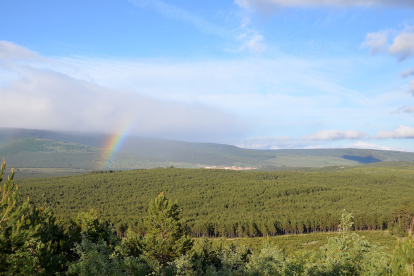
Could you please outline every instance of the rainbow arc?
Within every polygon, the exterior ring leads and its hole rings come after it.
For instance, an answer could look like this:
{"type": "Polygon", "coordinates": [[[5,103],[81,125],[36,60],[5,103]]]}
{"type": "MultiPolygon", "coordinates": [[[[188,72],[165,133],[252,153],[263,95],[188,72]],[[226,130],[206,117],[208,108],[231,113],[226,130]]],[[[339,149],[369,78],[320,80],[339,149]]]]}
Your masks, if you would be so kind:
{"type": "Polygon", "coordinates": [[[120,150],[127,139],[131,130],[133,123],[134,122],[129,122],[131,123],[126,124],[115,134],[110,135],[105,144],[100,160],[104,160],[102,164],[98,170],[102,170],[109,169],[108,167],[116,158],[116,156],[119,151],[120,150]]]}

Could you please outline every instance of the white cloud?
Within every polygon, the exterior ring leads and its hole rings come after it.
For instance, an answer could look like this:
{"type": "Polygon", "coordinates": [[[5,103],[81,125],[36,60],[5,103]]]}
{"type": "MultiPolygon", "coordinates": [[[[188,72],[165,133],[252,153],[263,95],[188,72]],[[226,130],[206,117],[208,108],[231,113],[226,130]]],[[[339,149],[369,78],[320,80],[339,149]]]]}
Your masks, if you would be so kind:
{"type": "Polygon", "coordinates": [[[376,135],[373,137],[376,139],[398,138],[414,138],[414,128],[412,127],[401,125],[400,125],[391,132],[383,130],[378,131],[376,135]]]}
{"type": "Polygon", "coordinates": [[[243,140],[236,143],[236,147],[237,146],[241,148],[256,149],[277,149],[286,147],[286,146],[291,144],[291,137],[287,136],[273,137],[265,136],[261,136],[263,137],[254,137],[243,139],[243,140]]]}
{"type": "Polygon", "coordinates": [[[267,13],[271,12],[280,7],[325,7],[329,6],[352,7],[389,7],[387,6],[414,8],[414,3],[410,0],[235,0],[235,3],[244,8],[251,11],[257,11],[267,13]]]}
{"type": "Polygon", "coordinates": [[[309,140],[313,141],[320,140],[329,140],[350,139],[356,139],[364,137],[369,135],[365,132],[350,130],[344,131],[332,129],[333,130],[325,130],[319,131],[313,134],[306,135],[301,138],[303,140],[309,140]]]}
{"type": "Polygon", "coordinates": [[[406,78],[410,76],[413,76],[414,74],[414,68],[408,70],[406,70],[400,73],[400,76],[404,78],[406,78]]]}
{"type": "Polygon", "coordinates": [[[403,60],[408,57],[414,55],[414,32],[409,32],[411,33],[402,33],[396,37],[394,39],[393,44],[389,47],[388,51],[391,55],[395,55],[400,59],[398,60],[403,60]]]}
{"type": "Polygon", "coordinates": [[[365,41],[360,45],[364,48],[369,48],[370,55],[371,54],[376,54],[379,52],[385,52],[389,48],[388,41],[389,31],[379,31],[381,32],[372,33],[368,33],[366,36],[365,41]]]}
{"type": "Polygon", "coordinates": [[[369,48],[370,54],[376,54],[380,52],[386,52],[395,57],[401,61],[409,57],[414,55],[414,28],[410,26],[406,26],[400,33],[395,30],[388,30],[371,33],[367,33],[365,41],[360,45],[365,48],[369,48]],[[389,44],[389,39],[391,39],[393,43],[389,44]]]}
{"type": "MultiPolygon", "coordinates": [[[[376,144],[368,143],[361,141],[357,141],[349,146],[342,147],[345,148],[353,148],[368,149],[385,150],[398,150],[393,148],[386,146],[378,145],[376,144]]],[[[399,150],[401,149],[397,149],[399,150]]]]}

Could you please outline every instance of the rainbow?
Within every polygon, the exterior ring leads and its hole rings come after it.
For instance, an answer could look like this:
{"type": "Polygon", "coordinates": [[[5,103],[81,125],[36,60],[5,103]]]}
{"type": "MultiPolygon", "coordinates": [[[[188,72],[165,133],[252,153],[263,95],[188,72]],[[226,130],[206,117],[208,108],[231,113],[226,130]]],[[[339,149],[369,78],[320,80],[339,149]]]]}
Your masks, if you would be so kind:
{"type": "Polygon", "coordinates": [[[106,142],[105,143],[100,160],[102,160],[102,165],[97,169],[99,170],[103,170],[108,169],[107,167],[115,158],[117,153],[127,139],[128,136],[131,130],[133,124],[133,120],[132,122],[126,124],[115,134],[110,135],[106,142]]]}

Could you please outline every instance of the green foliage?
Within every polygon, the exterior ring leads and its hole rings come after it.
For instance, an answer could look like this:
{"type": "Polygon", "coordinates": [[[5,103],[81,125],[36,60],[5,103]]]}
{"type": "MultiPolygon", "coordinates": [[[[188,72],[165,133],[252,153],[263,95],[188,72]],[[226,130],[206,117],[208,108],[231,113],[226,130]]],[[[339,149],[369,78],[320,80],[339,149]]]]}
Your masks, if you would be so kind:
{"type": "Polygon", "coordinates": [[[327,245],[321,247],[319,252],[297,252],[293,254],[285,255],[275,246],[268,243],[258,252],[253,253],[244,247],[228,246],[217,246],[205,240],[197,242],[191,253],[178,259],[174,263],[177,275],[283,275],[333,276],[340,275],[391,275],[401,275],[391,269],[387,262],[387,254],[382,253],[381,248],[375,244],[371,244],[363,237],[345,230],[352,227],[351,214],[344,213],[341,219],[341,235],[329,238],[327,245]]]}
{"type": "MultiPolygon", "coordinates": [[[[341,237],[340,232],[319,232],[317,233],[313,233],[298,235],[293,234],[291,235],[285,235],[270,237],[243,238],[227,239],[222,238],[212,239],[213,247],[222,246],[227,246],[231,244],[238,246],[242,245],[250,249],[254,253],[260,252],[264,245],[268,243],[278,248],[285,255],[289,255],[300,252],[319,252],[321,246],[328,244],[328,238],[337,237],[341,237]]],[[[392,235],[387,231],[354,231],[365,238],[371,244],[379,243],[382,247],[381,252],[392,254],[394,249],[398,243],[398,237],[392,235]]]]}
{"type": "Polygon", "coordinates": [[[96,241],[100,240],[109,241],[113,233],[113,232],[108,223],[105,222],[100,219],[96,210],[92,209],[88,212],[83,212],[78,214],[77,218],[73,221],[69,231],[71,232],[71,237],[76,238],[80,237],[82,233],[85,233],[92,241],[96,241]]]}
{"type": "MultiPolygon", "coordinates": [[[[30,219],[26,218],[30,210],[30,206],[28,200],[24,202],[21,206],[17,206],[18,196],[13,182],[14,170],[12,170],[12,174],[8,178],[7,182],[5,183],[1,192],[2,196],[0,203],[0,273],[11,275],[14,274],[35,272],[42,272],[37,254],[44,246],[40,241],[38,236],[39,226],[31,227],[30,219]]],[[[0,183],[2,180],[6,164],[3,160],[0,171],[0,183]]]]}
{"type": "Polygon", "coordinates": [[[246,267],[248,271],[252,274],[257,275],[282,275],[284,264],[284,258],[280,250],[276,249],[278,248],[270,245],[271,244],[266,244],[264,248],[260,252],[259,254],[253,254],[250,259],[249,263],[247,263],[246,267]]]}
{"type": "MultiPolygon", "coordinates": [[[[14,275],[21,274],[25,275],[36,274],[40,275],[63,270],[64,268],[64,263],[63,246],[64,234],[62,229],[56,224],[56,220],[53,214],[49,209],[39,208],[33,204],[31,205],[28,200],[18,205],[18,194],[13,183],[13,169],[12,174],[8,177],[8,181],[4,185],[0,207],[0,273],[7,275],[14,275]]],[[[1,163],[0,178],[1,182],[5,167],[5,162],[1,163]]]]}
{"type": "Polygon", "coordinates": [[[352,221],[353,217],[351,213],[346,213],[345,209],[344,209],[340,219],[341,223],[338,226],[338,231],[342,233],[342,237],[345,238],[345,234],[352,229],[354,222],[352,221]]]}
{"type": "Polygon", "coordinates": [[[212,241],[204,237],[196,240],[194,246],[188,255],[190,256],[192,260],[196,260],[196,261],[202,269],[203,271],[207,271],[212,265],[215,268],[220,268],[222,265],[221,255],[218,249],[220,246],[215,245],[212,241]]]}
{"type": "Polygon", "coordinates": [[[106,242],[101,239],[93,243],[86,234],[82,234],[82,239],[81,243],[75,245],[74,252],[80,256],[79,260],[70,264],[68,270],[68,274],[81,275],[122,275],[122,263],[116,253],[113,253],[113,249],[108,246],[106,242]]]}
{"type": "Polygon", "coordinates": [[[77,218],[73,223],[71,231],[71,240],[74,245],[72,250],[77,259],[68,264],[68,275],[147,275],[148,269],[146,262],[141,259],[140,243],[136,243],[137,238],[132,232],[128,235],[127,239],[121,240],[109,226],[100,220],[95,209],[87,213],[80,213],[77,218]]]}
{"type": "Polygon", "coordinates": [[[409,276],[414,274],[414,237],[410,237],[404,239],[398,243],[393,253],[392,262],[391,261],[393,273],[396,275],[405,275],[409,276]]]}
{"type": "Polygon", "coordinates": [[[142,255],[145,249],[145,246],[142,235],[136,233],[130,229],[128,229],[126,233],[126,237],[127,238],[123,239],[124,246],[131,256],[136,257],[138,257],[142,255]]]}
{"type": "Polygon", "coordinates": [[[145,263],[134,257],[123,254],[122,244],[118,241],[107,242],[102,239],[100,239],[94,242],[89,238],[87,234],[83,232],[82,235],[82,240],[80,244],[76,243],[73,251],[80,256],[78,260],[69,264],[67,275],[80,275],[84,276],[103,275],[147,275],[148,269],[145,263]]]}
{"type": "Polygon", "coordinates": [[[146,233],[144,240],[145,246],[145,254],[150,258],[158,260],[161,265],[164,266],[169,262],[174,261],[178,256],[183,255],[192,248],[193,244],[192,239],[188,237],[188,230],[185,222],[181,217],[181,211],[178,207],[177,203],[172,203],[169,201],[162,192],[155,200],[150,202],[148,212],[148,216],[145,221],[146,233]]]}
{"type": "MultiPolygon", "coordinates": [[[[97,173],[73,177],[37,180],[20,190],[32,191],[35,201],[40,201],[40,192],[45,192],[45,199],[51,206],[66,206],[66,212],[80,210],[67,208],[81,202],[85,206],[101,208],[78,214],[75,218],[67,215],[67,234],[59,225],[50,209],[25,201],[20,201],[11,175],[2,190],[0,232],[0,275],[51,275],[57,272],[66,272],[71,275],[300,275],[410,275],[410,266],[413,261],[414,243],[411,238],[403,241],[397,246],[392,258],[385,253],[383,248],[364,237],[349,231],[353,229],[381,229],[389,223],[402,225],[405,231],[412,229],[412,217],[410,195],[414,177],[413,172],[373,168],[331,173],[255,172],[233,172],[213,170],[182,170],[171,168],[148,171],[97,173]],[[330,238],[318,251],[290,251],[271,244],[277,239],[268,237],[276,234],[313,232],[335,230],[338,234],[324,234],[330,238]],[[215,242],[204,238],[195,241],[189,237],[186,215],[194,236],[251,237],[266,236],[266,245],[259,250],[252,250],[246,246],[225,243],[225,238],[215,242]],[[177,203],[173,203],[161,193],[145,207],[139,208],[152,193],[164,189],[182,201],[185,208],[182,212],[177,203]],[[115,232],[104,213],[122,217],[115,232]],[[355,215],[341,211],[344,207],[364,210],[369,215],[360,212],[355,215]],[[128,216],[134,209],[138,214],[149,212],[146,217],[128,216]],[[67,186],[53,180],[71,180],[67,186]],[[97,213],[104,214],[103,220],[97,213]],[[111,204],[105,205],[108,199],[111,204]]],[[[302,249],[312,243],[313,235],[302,235],[302,249]]],[[[2,162],[1,177],[6,165],[2,162]]],[[[238,240],[258,240],[252,238],[238,240]]]]}
{"type": "Polygon", "coordinates": [[[344,211],[341,217],[341,221],[339,230],[341,231],[341,237],[336,237],[328,238],[328,242],[326,246],[321,247],[321,251],[318,255],[314,255],[317,260],[314,261],[315,265],[310,268],[310,271],[318,271],[319,275],[383,275],[388,274],[390,270],[387,265],[387,255],[381,251],[381,247],[376,244],[371,245],[365,238],[354,233],[348,234],[353,224],[352,220],[352,215],[344,211]]]}
{"type": "Polygon", "coordinates": [[[414,238],[414,200],[405,200],[400,203],[397,207],[393,208],[391,215],[391,228],[393,233],[400,237],[405,237],[408,231],[414,238]]]}
{"type": "Polygon", "coordinates": [[[409,229],[408,216],[395,216],[393,209],[404,201],[414,201],[412,193],[414,189],[414,170],[410,169],[403,170],[374,167],[370,168],[357,168],[336,172],[249,172],[218,170],[163,168],[107,173],[92,173],[68,177],[44,178],[18,181],[21,192],[37,202],[45,194],[45,199],[55,212],[58,218],[68,225],[70,221],[75,219],[79,212],[85,212],[93,208],[99,212],[102,220],[112,222],[121,236],[127,227],[138,233],[145,233],[144,220],[150,200],[163,191],[174,200],[178,200],[183,211],[182,215],[187,221],[193,237],[255,237],[333,231],[338,231],[338,219],[345,207],[354,214],[354,230],[368,230],[385,229],[389,226],[399,225],[403,228],[409,229]]]}
{"type": "Polygon", "coordinates": [[[414,260],[414,243],[412,238],[400,243],[395,250],[391,266],[388,265],[388,257],[378,245],[369,243],[366,238],[350,232],[354,224],[352,214],[343,212],[337,228],[340,234],[329,238],[326,245],[322,246],[319,251],[298,252],[286,254],[267,241],[260,251],[254,252],[242,245],[215,243],[205,238],[198,239],[195,243],[188,235],[188,230],[177,203],[172,203],[162,192],[149,204],[148,215],[145,219],[144,236],[128,229],[124,238],[119,237],[109,225],[100,219],[97,212],[93,210],[79,214],[70,226],[69,235],[65,235],[56,223],[53,214],[47,209],[24,203],[20,206],[15,203],[6,216],[11,218],[15,211],[26,204],[28,208],[24,209],[25,213],[16,222],[21,224],[15,236],[21,239],[21,247],[14,251],[6,252],[7,238],[1,244],[1,275],[51,275],[61,272],[71,275],[189,275],[233,275],[248,276],[271,275],[305,275],[309,276],[364,275],[409,275],[410,262],[414,260]],[[72,246],[72,257],[65,251],[68,244],[72,246]]]}

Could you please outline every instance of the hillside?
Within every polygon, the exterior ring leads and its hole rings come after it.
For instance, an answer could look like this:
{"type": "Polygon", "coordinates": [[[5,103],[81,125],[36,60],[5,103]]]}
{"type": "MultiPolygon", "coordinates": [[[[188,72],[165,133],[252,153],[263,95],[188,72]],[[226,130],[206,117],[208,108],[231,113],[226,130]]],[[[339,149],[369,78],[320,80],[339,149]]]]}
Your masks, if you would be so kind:
{"type": "Polygon", "coordinates": [[[118,170],[127,170],[145,168],[167,167],[172,166],[182,168],[200,168],[208,166],[215,166],[219,168],[230,166],[251,167],[266,170],[278,170],[288,168],[322,167],[329,166],[348,166],[388,161],[414,161],[414,153],[358,149],[300,149],[258,150],[244,149],[229,145],[206,143],[194,143],[139,137],[129,137],[112,159],[105,159],[110,153],[105,147],[112,136],[100,134],[69,133],[37,130],[0,128],[0,157],[5,157],[8,163],[19,169],[18,178],[24,178],[38,176],[48,176],[78,173],[82,173],[86,171],[107,169],[118,170]]]}

